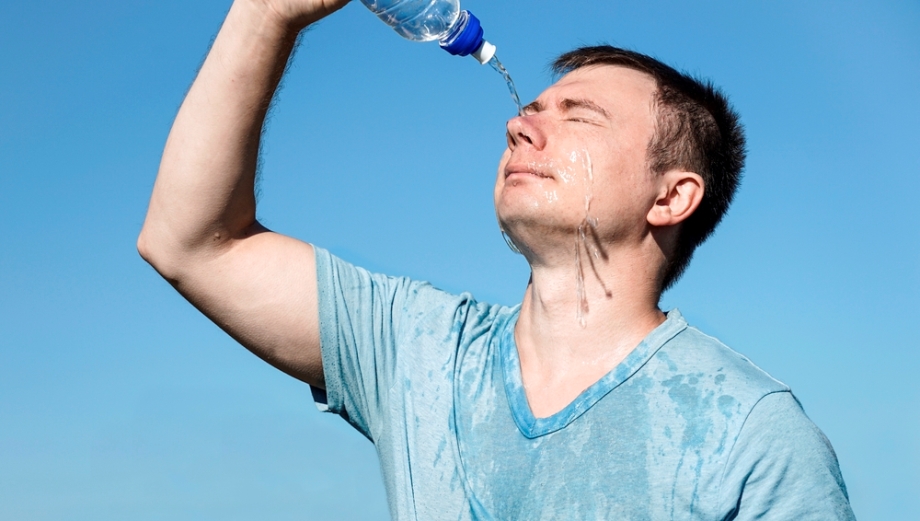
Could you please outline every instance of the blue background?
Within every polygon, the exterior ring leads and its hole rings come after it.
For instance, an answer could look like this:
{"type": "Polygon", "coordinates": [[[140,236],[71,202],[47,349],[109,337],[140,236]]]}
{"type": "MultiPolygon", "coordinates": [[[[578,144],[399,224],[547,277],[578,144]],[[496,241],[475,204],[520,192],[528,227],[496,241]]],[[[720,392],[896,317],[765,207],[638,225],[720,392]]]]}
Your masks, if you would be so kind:
{"type": "MultiPolygon", "coordinates": [[[[315,412],[307,387],[258,361],[189,306],[137,256],[134,246],[170,123],[229,6],[229,1],[1,1],[0,6],[0,520],[387,519],[386,507],[373,447],[339,419],[315,412]]],[[[693,324],[725,341],[791,387],[835,446],[856,513],[862,519],[920,519],[920,344],[913,333],[920,283],[920,238],[917,197],[920,192],[920,3],[915,0],[754,1],[463,0],[479,17],[527,103],[553,80],[545,67],[554,56],[577,45],[607,42],[650,53],[679,68],[711,78],[729,93],[747,125],[750,153],[744,182],[727,219],[699,252],[684,279],[662,299],[665,309],[678,306],[693,324]]],[[[405,42],[356,2],[307,33],[271,118],[263,158],[259,217],[271,228],[318,244],[367,268],[429,280],[440,287],[511,305],[519,300],[529,273],[523,259],[509,252],[497,231],[491,200],[493,177],[504,143],[504,122],[515,112],[500,76],[470,59],[451,57],[432,44],[405,42]]]]}

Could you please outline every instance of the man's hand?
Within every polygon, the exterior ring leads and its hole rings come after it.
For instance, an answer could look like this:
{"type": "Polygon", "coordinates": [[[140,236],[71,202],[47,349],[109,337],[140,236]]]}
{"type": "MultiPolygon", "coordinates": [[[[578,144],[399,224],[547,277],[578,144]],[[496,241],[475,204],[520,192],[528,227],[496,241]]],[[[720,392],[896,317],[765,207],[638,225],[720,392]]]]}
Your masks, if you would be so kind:
{"type": "Polygon", "coordinates": [[[323,18],[345,6],[351,0],[247,0],[258,8],[275,17],[280,26],[291,28],[298,31],[310,24],[323,18]]]}
{"type": "Polygon", "coordinates": [[[300,30],[345,5],[348,0],[237,0],[232,6],[208,56],[181,107],[167,141],[145,222],[137,243],[140,254],[189,301],[252,352],[287,373],[314,385],[324,385],[320,352],[315,264],[311,245],[269,231],[256,221],[254,187],[261,131],[267,111],[300,30]]]}

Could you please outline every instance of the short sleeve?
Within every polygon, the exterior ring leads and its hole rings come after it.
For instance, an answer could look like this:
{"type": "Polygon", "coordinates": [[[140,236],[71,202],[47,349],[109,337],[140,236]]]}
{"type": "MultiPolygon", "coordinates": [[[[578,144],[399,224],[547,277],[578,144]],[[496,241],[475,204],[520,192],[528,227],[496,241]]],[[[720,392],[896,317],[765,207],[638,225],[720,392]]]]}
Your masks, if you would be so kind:
{"type": "Polygon", "coordinates": [[[746,420],[731,452],[720,490],[720,499],[725,511],[733,512],[727,519],[740,520],[768,520],[785,521],[794,519],[798,521],[815,520],[855,520],[836,456],[828,440],[807,416],[791,392],[776,392],[765,396],[754,406],[746,420]]]}
{"type": "Polygon", "coordinates": [[[341,416],[372,441],[386,408],[385,399],[396,372],[399,333],[439,302],[451,296],[433,288],[427,283],[373,273],[350,264],[332,255],[328,251],[315,247],[319,306],[320,335],[326,392],[313,388],[313,395],[321,409],[341,416]]]}

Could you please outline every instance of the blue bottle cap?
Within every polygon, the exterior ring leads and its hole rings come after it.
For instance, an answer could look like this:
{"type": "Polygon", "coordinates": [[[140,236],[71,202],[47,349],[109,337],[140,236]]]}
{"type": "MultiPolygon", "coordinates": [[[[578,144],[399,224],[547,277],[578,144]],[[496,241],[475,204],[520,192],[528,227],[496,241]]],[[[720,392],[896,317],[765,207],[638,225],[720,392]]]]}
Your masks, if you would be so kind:
{"type": "Polygon", "coordinates": [[[440,46],[452,55],[467,56],[477,51],[482,45],[484,41],[484,32],[478,19],[469,10],[462,10],[458,20],[449,34],[440,40],[440,46]]]}

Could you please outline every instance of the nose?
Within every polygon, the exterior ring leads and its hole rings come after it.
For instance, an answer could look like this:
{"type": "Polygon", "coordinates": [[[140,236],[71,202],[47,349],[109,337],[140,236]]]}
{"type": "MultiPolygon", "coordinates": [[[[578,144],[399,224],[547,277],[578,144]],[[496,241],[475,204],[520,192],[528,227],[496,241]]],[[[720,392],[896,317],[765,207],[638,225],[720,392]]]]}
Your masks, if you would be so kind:
{"type": "Polygon", "coordinates": [[[509,120],[506,126],[506,135],[509,149],[513,150],[519,146],[529,146],[541,151],[545,147],[546,141],[545,135],[535,120],[536,114],[518,116],[509,120]]]}

